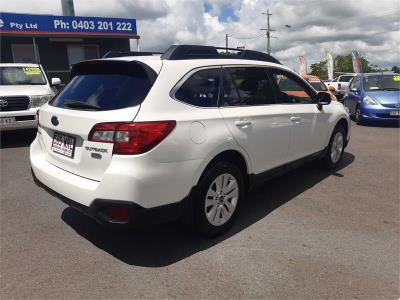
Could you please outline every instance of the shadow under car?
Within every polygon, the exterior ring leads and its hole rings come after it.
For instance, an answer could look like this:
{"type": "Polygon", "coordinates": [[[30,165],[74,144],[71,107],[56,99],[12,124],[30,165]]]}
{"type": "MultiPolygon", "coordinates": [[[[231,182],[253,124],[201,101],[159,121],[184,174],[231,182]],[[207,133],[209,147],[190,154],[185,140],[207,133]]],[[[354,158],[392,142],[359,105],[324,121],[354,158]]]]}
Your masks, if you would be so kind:
{"type": "Polygon", "coordinates": [[[152,267],[160,267],[172,264],[211,247],[245,229],[263,218],[282,205],[290,201],[300,194],[311,188],[331,175],[343,177],[340,171],[352,163],[355,158],[352,154],[345,152],[340,166],[335,170],[325,170],[320,168],[317,162],[311,162],[295,170],[290,171],[282,176],[274,178],[250,192],[242,206],[234,225],[229,231],[222,235],[211,239],[200,236],[194,232],[190,226],[185,226],[178,222],[174,222],[131,230],[114,230],[100,225],[90,218],[78,211],[70,207],[64,209],[60,218],[80,235],[97,247],[105,251],[116,258],[130,265],[152,267]]]}

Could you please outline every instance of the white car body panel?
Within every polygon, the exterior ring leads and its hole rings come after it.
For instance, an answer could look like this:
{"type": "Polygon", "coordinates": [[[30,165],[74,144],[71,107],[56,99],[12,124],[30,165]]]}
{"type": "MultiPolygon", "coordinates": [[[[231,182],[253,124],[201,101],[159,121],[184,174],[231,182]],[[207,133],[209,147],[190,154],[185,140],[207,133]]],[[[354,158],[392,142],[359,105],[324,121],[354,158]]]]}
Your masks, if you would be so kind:
{"type": "Polygon", "coordinates": [[[43,154],[46,160],[54,165],[74,174],[90,179],[99,181],[110,163],[112,155],[113,144],[107,143],[97,143],[88,141],[88,134],[95,124],[103,122],[122,121],[132,122],[140,107],[134,107],[113,111],[96,112],[90,111],[83,111],[58,108],[47,104],[40,108],[40,125],[38,139],[41,140],[45,150],[43,154]],[[76,144],[74,157],[72,159],[51,151],[54,132],[60,132],[76,138],[76,144]],[[96,160],[91,157],[91,152],[85,150],[85,147],[94,147],[108,149],[107,153],[102,153],[102,159],[96,160]],[[57,116],[59,122],[59,126],[54,126],[51,122],[52,116],[57,116]]]}
{"type": "Polygon", "coordinates": [[[338,76],[338,77],[337,81],[325,82],[325,84],[327,87],[331,86],[335,88],[335,90],[333,93],[336,95],[344,95],[345,92],[350,83],[351,79],[350,81],[341,81],[341,77],[344,76],[354,76],[357,74],[345,74],[338,76]],[[340,83],[340,87],[339,89],[339,85],[340,83]]]}
{"type": "Polygon", "coordinates": [[[251,158],[251,164],[253,167],[253,173],[257,174],[273,168],[285,163],[288,155],[291,131],[292,125],[288,114],[282,110],[281,105],[264,105],[266,106],[248,107],[229,107],[221,108],[221,113],[224,118],[229,129],[239,145],[243,147],[251,158]]]}

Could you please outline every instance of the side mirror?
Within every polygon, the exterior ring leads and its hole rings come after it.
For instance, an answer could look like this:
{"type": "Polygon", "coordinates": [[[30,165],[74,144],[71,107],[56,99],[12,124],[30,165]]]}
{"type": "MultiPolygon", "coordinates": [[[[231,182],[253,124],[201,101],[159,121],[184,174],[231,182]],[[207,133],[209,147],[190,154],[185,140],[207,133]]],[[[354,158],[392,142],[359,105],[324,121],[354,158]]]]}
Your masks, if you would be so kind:
{"type": "Polygon", "coordinates": [[[335,90],[334,86],[329,85],[328,88],[329,91],[334,92],[335,90]]]}
{"type": "Polygon", "coordinates": [[[318,95],[318,101],[317,106],[318,104],[318,109],[320,109],[321,110],[323,105],[329,105],[331,102],[331,94],[326,92],[319,92],[318,95]]]}
{"type": "Polygon", "coordinates": [[[52,78],[51,80],[51,84],[52,86],[56,86],[61,85],[61,79],[59,78],[52,78]]]}

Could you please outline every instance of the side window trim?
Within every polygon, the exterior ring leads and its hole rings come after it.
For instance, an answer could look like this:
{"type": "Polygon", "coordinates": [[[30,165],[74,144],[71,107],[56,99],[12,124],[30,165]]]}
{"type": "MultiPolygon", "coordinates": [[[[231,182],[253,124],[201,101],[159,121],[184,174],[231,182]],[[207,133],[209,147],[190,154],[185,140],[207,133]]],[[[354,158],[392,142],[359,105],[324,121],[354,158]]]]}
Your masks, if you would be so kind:
{"type": "Polygon", "coordinates": [[[225,76],[229,77],[229,79],[232,83],[235,88],[236,93],[237,97],[241,100],[241,97],[237,87],[235,83],[234,83],[230,73],[228,69],[230,67],[222,66],[221,71],[221,72],[220,91],[218,104],[218,108],[233,107],[242,107],[240,106],[226,106],[222,104],[220,100],[223,99],[224,87],[225,80],[225,76]]]}
{"type": "Polygon", "coordinates": [[[189,71],[179,79],[172,89],[170,91],[169,96],[174,100],[183,104],[194,107],[204,109],[218,109],[219,107],[220,94],[221,92],[222,66],[220,65],[212,65],[214,66],[209,66],[197,67],[189,71]],[[194,74],[198,72],[203,70],[207,70],[208,69],[219,69],[220,77],[219,89],[217,97],[217,106],[213,107],[202,106],[198,106],[190,103],[185,102],[181,100],[177,99],[175,95],[182,85],[194,74]]]}
{"type": "MultiPolygon", "coordinates": [[[[317,93],[316,93],[305,83],[303,81],[298,75],[294,74],[287,70],[278,68],[276,67],[269,67],[269,73],[271,77],[271,79],[275,79],[273,77],[274,70],[281,73],[290,79],[294,80],[296,82],[301,86],[307,91],[307,93],[311,95],[311,99],[310,103],[279,103],[277,104],[284,105],[288,105],[298,104],[307,105],[311,104],[315,105],[317,102],[317,93]]],[[[277,80],[272,80],[273,84],[276,89],[276,94],[279,95],[280,91],[280,89],[276,81],[277,80]]]]}
{"type": "Polygon", "coordinates": [[[278,105],[277,101],[277,97],[274,86],[273,82],[270,77],[268,72],[266,70],[267,67],[263,65],[222,65],[220,87],[220,91],[219,100],[224,96],[222,96],[222,95],[224,87],[223,85],[224,81],[224,73],[226,72],[235,87],[236,93],[238,97],[241,101],[241,98],[240,93],[236,84],[233,80],[231,75],[228,69],[233,68],[262,68],[265,74],[267,79],[273,90],[273,92],[275,103],[262,104],[254,105],[227,106],[221,105],[219,101],[218,100],[218,107],[220,108],[224,108],[257,107],[261,107],[265,106],[278,105]]]}

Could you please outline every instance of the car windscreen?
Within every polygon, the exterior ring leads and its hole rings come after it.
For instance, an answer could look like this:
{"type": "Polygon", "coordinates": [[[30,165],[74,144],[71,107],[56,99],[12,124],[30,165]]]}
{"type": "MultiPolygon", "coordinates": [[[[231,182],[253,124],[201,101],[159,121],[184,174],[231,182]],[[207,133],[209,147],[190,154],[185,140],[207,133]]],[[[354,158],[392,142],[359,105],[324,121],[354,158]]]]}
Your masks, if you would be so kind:
{"type": "Polygon", "coordinates": [[[46,80],[44,76],[40,67],[0,67],[0,85],[46,85],[46,80]]]}
{"type": "Polygon", "coordinates": [[[400,90],[400,75],[373,75],[371,76],[365,76],[363,80],[364,82],[364,90],[368,91],[387,90],[400,90]]]}
{"type": "Polygon", "coordinates": [[[295,81],[290,80],[286,78],[283,78],[278,81],[279,88],[283,91],[297,91],[301,90],[301,89],[295,81]]]}
{"type": "Polygon", "coordinates": [[[350,76],[340,76],[340,80],[338,81],[343,82],[348,82],[355,76],[348,75],[350,76]]]}
{"type": "Polygon", "coordinates": [[[150,90],[155,80],[156,74],[149,68],[137,63],[116,62],[106,63],[98,63],[79,65],[72,69],[72,74],[73,78],[69,84],[50,102],[50,105],[63,108],[82,110],[101,110],[99,111],[113,110],[136,106],[142,103],[150,90]]]}
{"type": "Polygon", "coordinates": [[[324,83],[322,82],[317,78],[306,78],[306,79],[313,88],[317,91],[327,91],[327,89],[324,83]]]}

